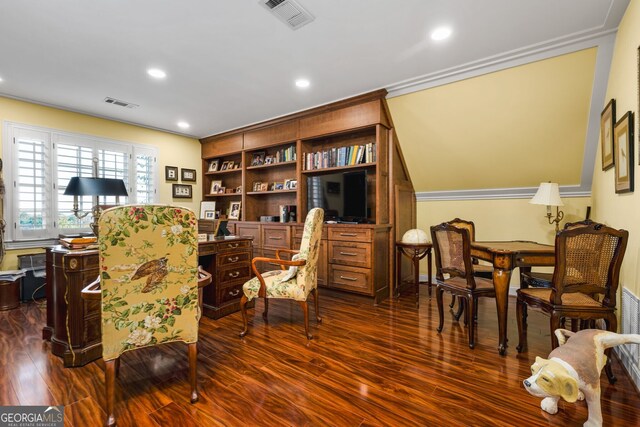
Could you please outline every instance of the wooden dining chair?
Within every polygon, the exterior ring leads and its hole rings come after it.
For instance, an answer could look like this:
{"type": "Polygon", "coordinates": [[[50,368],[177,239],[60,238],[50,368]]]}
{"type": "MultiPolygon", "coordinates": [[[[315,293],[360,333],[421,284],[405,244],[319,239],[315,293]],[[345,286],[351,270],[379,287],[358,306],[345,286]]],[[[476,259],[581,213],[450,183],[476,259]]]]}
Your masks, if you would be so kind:
{"type": "Polygon", "coordinates": [[[264,298],[264,304],[263,319],[267,320],[269,299],[287,299],[297,301],[303,310],[305,334],[309,340],[313,338],[309,331],[309,311],[307,301],[309,295],[313,294],[315,306],[316,319],[319,324],[322,320],[319,314],[319,308],[317,288],[317,267],[324,215],[324,211],[319,208],[314,208],[308,212],[305,222],[299,251],[279,249],[276,253],[276,258],[256,257],[252,259],[252,270],[256,276],[243,285],[243,293],[240,303],[243,322],[243,329],[239,336],[244,337],[248,332],[248,320],[246,308],[247,302],[257,297],[264,298]],[[261,273],[256,266],[261,262],[277,264],[281,265],[281,270],[269,271],[261,273]],[[294,254],[291,260],[280,259],[280,252],[286,252],[294,254]]]}
{"type": "MultiPolygon", "coordinates": [[[[494,267],[492,265],[480,264],[477,258],[472,258],[474,276],[492,280],[494,267]]],[[[475,242],[475,225],[473,221],[465,220],[457,217],[446,222],[459,228],[467,229],[470,235],[471,242],[475,242]]],[[[453,315],[456,320],[459,320],[464,310],[464,302],[460,302],[458,308],[453,315]]],[[[456,296],[453,295],[449,307],[453,309],[456,302],[456,296]]]]}
{"type": "MultiPolygon", "coordinates": [[[[83,290],[83,298],[101,300],[103,358],[105,363],[106,407],[106,426],[116,425],[115,407],[115,381],[121,355],[126,352],[157,345],[178,341],[186,343],[188,348],[190,393],[191,403],[198,401],[196,377],[198,322],[200,317],[199,296],[198,248],[195,215],[189,209],[160,205],[127,205],[105,210],[99,218],[99,239],[100,279],[83,290]]],[[[200,286],[210,283],[212,277],[206,273],[208,277],[200,282],[200,286]]]]}
{"type": "Polygon", "coordinates": [[[471,239],[468,229],[457,227],[446,222],[430,228],[434,248],[436,263],[436,294],[439,316],[439,325],[437,329],[438,333],[442,332],[444,323],[443,294],[446,290],[465,302],[466,321],[468,325],[469,347],[474,349],[475,343],[475,322],[477,311],[477,302],[479,297],[490,297],[495,298],[495,293],[493,282],[488,279],[474,276],[470,245],[471,239]]]}
{"type": "MultiPolygon", "coordinates": [[[[518,352],[525,351],[527,346],[527,307],[535,307],[550,315],[551,347],[555,348],[559,345],[554,331],[559,328],[562,320],[566,318],[588,320],[603,319],[606,329],[613,332],[617,332],[616,303],[620,269],[628,241],[628,232],[624,230],[617,230],[595,222],[590,222],[573,227],[565,228],[556,235],[555,244],[555,267],[550,288],[525,288],[517,290],[517,316],[519,336],[518,352]]],[[[609,361],[605,369],[611,383],[615,382],[609,361]]],[[[607,356],[611,355],[608,349],[607,356]]]]}

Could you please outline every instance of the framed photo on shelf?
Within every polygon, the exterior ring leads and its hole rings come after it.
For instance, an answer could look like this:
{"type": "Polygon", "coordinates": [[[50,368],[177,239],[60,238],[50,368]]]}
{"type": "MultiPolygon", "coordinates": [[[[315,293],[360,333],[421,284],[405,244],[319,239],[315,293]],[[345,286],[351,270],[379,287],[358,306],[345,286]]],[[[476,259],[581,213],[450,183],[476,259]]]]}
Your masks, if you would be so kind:
{"type": "Polygon", "coordinates": [[[194,169],[190,169],[182,168],[181,171],[181,180],[184,181],[191,182],[195,182],[196,180],[196,170],[194,169]]]}
{"type": "Polygon", "coordinates": [[[284,188],[284,182],[275,182],[274,185],[275,190],[283,190],[284,188]]]}
{"type": "Polygon", "coordinates": [[[215,159],[210,161],[208,169],[208,172],[217,172],[219,167],[219,159],[215,159]]]}
{"type": "Polygon", "coordinates": [[[168,181],[178,181],[178,167],[172,166],[165,166],[165,180],[168,181]]]}
{"type": "Polygon", "coordinates": [[[210,218],[206,218],[205,213],[211,211],[215,212],[216,206],[216,202],[214,201],[201,201],[200,206],[200,214],[199,218],[202,219],[208,219],[210,218]]]}
{"type": "Polygon", "coordinates": [[[207,210],[208,211],[204,211],[204,219],[211,220],[215,219],[215,211],[207,210]]]}
{"type": "Polygon", "coordinates": [[[238,186],[237,188],[236,186],[235,192],[238,193],[242,193],[242,186],[238,186]]]}
{"type": "Polygon", "coordinates": [[[230,205],[229,213],[228,218],[231,219],[239,220],[240,216],[241,202],[237,201],[239,202],[231,202],[230,205]]]}
{"type": "Polygon", "coordinates": [[[180,184],[172,184],[172,194],[173,198],[192,198],[192,185],[180,184]]]}
{"type": "Polygon", "coordinates": [[[297,180],[293,179],[286,179],[284,183],[284,189],[291,190],[296,189],[297,187],[297,180]]]}
{"type": "Polygon", "coordinates": [[[271,155],[267,155],[265,158],[264,163],[266,165],[268,164],[272,164],[276,163],[276,159],[275,156],[271,155]]]}
{"type": "Polygon", "coordinates": [[[615,125],[614,129],[615,181],[615,192],[620,193],[633,192],[634,188],[634,163],[633,159],[634,141],[634,114],[629,110],[615,125]]]}
{"type": "Polygon", "coordinates": [[[253,153],[251,162],[251,166],[260,166],[264,164],[265,160],[265,153],[266,152],[263,151],[259,152],[253,153]]]}
{"type": "Polygon", "coordinates": [[[269,186],[269,191],[275,191],[275,181],[273,184],[272,182],[269,186]]]}
{"type": "Polygon", "coordinates": [[[220,180],[215,180],[211,182],[210,193],[211,194],[216,194],[218,193],[220,188],[222,185],[222,181],[220,180]]]}
{"type": "Polygon", "coordinates": [[[227,168],[225,169],[230,170],[234,169],[234,161],[232,160],[230,160],[226,162],[227,164],[227,168]]]}
{"type": "Polygon", "coordinates": [[[222,186],[220,186],[218,190],[218,194],[224,194],[226,191],[226,187],[222,186]]]}
{"type": "Polygon", "coordinates": [[[615,99],[611,99],[601,114],[600,123],[600,137],[602,157],[602,170],[607,170],[614,166],[614,126],[616,122],[616,106],[615,99]]]}
{"type": "Polygon", "coordinates": [[[234,169],[238,169],[240,168],[242,163],[240,162],[236,163],[234,163],[234,169]]]}
{"type": "Polygon", "coordinates": [[[255,192],[260,191],[261,182],[259,181],[255,181],[253,182],[252,191],[255,192]]]}
{"type": "Polygon", "coordinates": [[[268,191],[268,183],[266,182],[262,182],[258,191],[265,192],[263,191],[268,191]]]}
{"type": "Polygon", "coordinates": [[[228,161],[224,161],[221,166],[220,171],[224,171],[227,170],[229,163],[228,161]]]}

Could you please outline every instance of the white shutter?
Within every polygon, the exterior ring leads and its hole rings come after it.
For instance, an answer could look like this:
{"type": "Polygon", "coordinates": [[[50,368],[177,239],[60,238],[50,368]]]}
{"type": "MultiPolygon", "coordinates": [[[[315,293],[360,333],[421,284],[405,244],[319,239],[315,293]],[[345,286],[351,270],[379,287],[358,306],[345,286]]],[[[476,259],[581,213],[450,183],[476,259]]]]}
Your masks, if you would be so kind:
{"type": "Polygon", "coordinates": [[[135,178],[132,197],[136,202],[141,204],[148,203],[154,203],[156,196],[156,183],[157,181],[155,161],[157,154],[155,149],[135,147],[134,151],[135,165],[135,178]]]}
{"type": "MultiPolygon", "coordinates": [[[[56,169],[57,173],[58,202],[57,205],[58,227],[60,232],[67,233],[83,230],[88,232],[91,219],[90,215],[79,220],[72,212],[74,196],[64,196],[67,185],[72,177],[91,177],[93,164],[92,160],[94,156],[93,149],[89,146],[76,145],[71,141],[65,140],[65,142],[57,142],[55,151],[56,153],[57,165],[56,169]]],[[[91,212],[93,202],[91,196],[83,196],[78,198],[78,207],[81,212],[91,212]]]]}

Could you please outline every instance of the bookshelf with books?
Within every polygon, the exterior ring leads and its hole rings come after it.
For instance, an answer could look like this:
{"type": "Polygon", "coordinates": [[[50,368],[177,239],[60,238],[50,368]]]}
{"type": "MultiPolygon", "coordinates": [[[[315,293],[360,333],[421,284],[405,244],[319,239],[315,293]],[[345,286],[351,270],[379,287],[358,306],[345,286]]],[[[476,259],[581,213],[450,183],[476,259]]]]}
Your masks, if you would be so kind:
{"type": "Polygon", "coordinates": [[[245,234],[253,236],[254,255],[267,255],[281,247],[295,249],[294,230],[297,234],[308,212],[308,182],[318,182],[326,174],[326,179],[343,172],[354,172],[366,177],[366,224],[327,224],[323,233],[328,234],[326,250],[355,244],[367,254],[366,260],[355,262],[328,254],[322,262],[327,275],[323,285],[328,288],[342,290],[372,297],[376,302],[391,294],[395,277],[391,272],[395,271],[394,246],[406,230],[416,227],[416,210],[415,195],[385,100],[386,91],[382,90],[201,139],[205,181],[203,191],[205,199],[220,202],[225,198],[209,191],[216,180],[241,186],[242,193],[234,196],[243,203],[240,221],[233,221],[239,236],[245,234]],[[241,161],[239,172],[208,171],[209,163],[213,159],[241,161]],[[296,213],[289,216],[286,223],[278,223],[283,207],[296,213]]]}
{"type": "Polygon", "coordinates": [[[205,150],[203,146],[203,200],[216,201],[216,210],[222,215],[227,215],[231,208],[232,203],[242,202],[243,168],[242,137],[234,136],[229,138],[223,138],[214,146],[210,146],[205,150]]]}

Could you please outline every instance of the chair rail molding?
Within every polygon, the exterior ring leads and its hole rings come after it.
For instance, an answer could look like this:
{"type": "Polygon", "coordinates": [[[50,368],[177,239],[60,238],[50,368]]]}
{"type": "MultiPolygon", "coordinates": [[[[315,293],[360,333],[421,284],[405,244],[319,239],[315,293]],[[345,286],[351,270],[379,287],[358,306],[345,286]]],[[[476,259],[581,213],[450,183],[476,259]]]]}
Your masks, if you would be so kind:
{"type": "MultiPolygon", "coordinates": [[[[515,188],[505,188],[483,189],[461,190],[416,192],[416,198],[418,202],[435,201],[474,200],[501,199],[529,199],[533,197],[539,187],[517,187],[515,188]]],[[[587,189],[584,185],[576,185],[560,186],[560,192],[561,196],[566,198],[579,197],[591,197],[591,184],[587,189]]]]}

